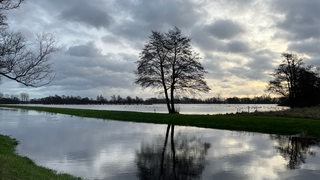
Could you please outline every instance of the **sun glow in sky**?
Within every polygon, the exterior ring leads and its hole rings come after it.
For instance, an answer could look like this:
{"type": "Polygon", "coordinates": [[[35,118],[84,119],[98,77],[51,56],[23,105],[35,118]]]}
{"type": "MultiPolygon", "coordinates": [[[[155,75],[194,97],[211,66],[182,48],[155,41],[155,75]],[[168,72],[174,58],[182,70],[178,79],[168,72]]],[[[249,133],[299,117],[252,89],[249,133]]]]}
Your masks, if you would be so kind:
{"type": "Polygon", "coordinates": [[[210,1],[182,0],[90,0],[54,0],[26,0],[18,9],[12,10],[8,13],[8,21],[10,28],[14,31],[20,31],[28,38],[32,39],[35,34],[45,32],[54,34],[59,43],[60,51],[51,56],[56,77],[52,83],[46,86],[38,88],[26,88],[14,82],[2,78],[0,92],[7,94],[19,94],[23,92],[30,94],[31,98],[35,98],[57,94],[61,95],[86,96],[94,98],[100,94],[108,98],[114,94],[124,96],[152,97],[159,95],[148,89],[143,89],[134,84],[136,65],[141,50],[152,29],[164,32],[175,26],[179,27],[185,35],[189,36],[194,49],[199,52],[202,58],[201,63],[208,72],[206,79],[211,89],[210,93],[198,95],[203,98],[219,95],[223,97],[237,96],[242,97],[251,97],[266,94],[265,90],[268,81],[272,78],[270,74],[280,61],[281,53],[285,51],[301,53],[306,57],[306,63],[319,66],[320,18],[320,1],[316,0],[249,0],[245,1],[231,0],[210,1]]]}

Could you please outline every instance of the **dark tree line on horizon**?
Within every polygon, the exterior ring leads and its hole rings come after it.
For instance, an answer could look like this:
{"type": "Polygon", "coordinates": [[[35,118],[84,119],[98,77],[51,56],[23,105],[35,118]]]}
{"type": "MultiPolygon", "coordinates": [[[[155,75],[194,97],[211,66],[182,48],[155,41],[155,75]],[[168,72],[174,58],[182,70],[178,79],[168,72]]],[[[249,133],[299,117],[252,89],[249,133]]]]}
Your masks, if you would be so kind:
{"type": "MultiPolygon", "coordinates": [[[[88,104],[86,105],[95,104],[130,104],[166,104],[166,99],[162,98],[149,98],[145,99],[135,96],[137,97],[126,96],[128,97],[122,97],[119,95],[113,95],[108,99],[101,95],[98,95],[96,99],[86,97],[74,96],[63,96],[65,95],[59,96],[59,95],[44,97],[45,98],[29,99],[29,95],[25,93],[21,93],[20,96],[12,95],[4,95],[0,93],[0,104],[88,104]]],[[[269,96],[258,96],[253,98],[242,98],[236,97],[224,98],[214,97],[205,99],[189,98],[188,97],[176,98],[175,102],[178,104],[275,104],[279,103],[279,98],[273,98],[269,96]]]]}

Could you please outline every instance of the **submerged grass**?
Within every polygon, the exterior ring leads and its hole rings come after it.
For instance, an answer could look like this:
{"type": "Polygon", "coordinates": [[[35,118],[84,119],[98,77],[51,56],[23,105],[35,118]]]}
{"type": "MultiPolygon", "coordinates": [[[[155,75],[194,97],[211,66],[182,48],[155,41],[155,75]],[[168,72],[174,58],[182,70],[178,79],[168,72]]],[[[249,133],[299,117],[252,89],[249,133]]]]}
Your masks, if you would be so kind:
{"type": "Polygon", "coordinates": [[[58,174],[54,171],[35,165],[35,163],[29,159],[25,157],[18,156],[15,152],[15,146],[18,144],[16,140],[11,138],[7,136],[0,135],[0,179],[9,180],[11,179],[20,180],[49,179],[53,179],[51,180],[57,179],[61,180],[78,179],[66,174],[58,174]]]}
{"type": "Polygon", "coordinates": [[[280,116],[295,117],[304,118],[319,119],[320,121],[320,105],[317,106],[312,107],[308,107],[298,108],[284,110],[282,111],[277,111],[269,112],[263,113],[265,112],[261,112],[258,114],[262,114],[275,115],[280,116]]]}
{"type": "MultiPolygon", "coordinates": [[[[303,117],[303,112],[309,112],[305,110],[301,110],[298,116],[288,112],[281,114],[281,112],[275,113],[249,113],[218,115],[193,115],[171,114],[146,113],[140,112],[115,111],[101,110],[74,109],[68,108],[38,107],[40,106],[10,106],[0,105],[3,107],[7,107],[24,109],[41,111],[86,117],[94,118],[118,120],[124,121],[149,123],[164,124],[172,124],[186,126],[193,126],[206,128],[210,128],[232,130],[277,134],[290,135],[302,133],[317,137],[320,137],[320,119],[318,116],[310,117],[306,113],[303,117]]],[[[313,111],[317,114],[320,110],[320,107],[317,107],[309,111],[313,111]]]]}

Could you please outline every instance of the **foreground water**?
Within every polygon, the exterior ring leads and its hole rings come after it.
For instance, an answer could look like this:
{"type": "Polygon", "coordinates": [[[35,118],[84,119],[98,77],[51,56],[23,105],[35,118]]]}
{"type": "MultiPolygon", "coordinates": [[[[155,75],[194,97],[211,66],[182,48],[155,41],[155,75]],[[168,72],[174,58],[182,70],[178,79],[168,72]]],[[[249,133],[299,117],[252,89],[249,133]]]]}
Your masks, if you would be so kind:
{"type": "Polygon", "coordinates": [[[300,179],[320,179],[320,154],[319,140],[295,136],[284,136],[238,132],[167,125],[160,125],[93,119],[56,114],[42,113],[34,111],[0,109],[0,134],[10,135],[18,140],[17,153],[30,158],[40,165],[63,172],[89,179],[157,179],[161,177],[165,179],[300,179]]]}

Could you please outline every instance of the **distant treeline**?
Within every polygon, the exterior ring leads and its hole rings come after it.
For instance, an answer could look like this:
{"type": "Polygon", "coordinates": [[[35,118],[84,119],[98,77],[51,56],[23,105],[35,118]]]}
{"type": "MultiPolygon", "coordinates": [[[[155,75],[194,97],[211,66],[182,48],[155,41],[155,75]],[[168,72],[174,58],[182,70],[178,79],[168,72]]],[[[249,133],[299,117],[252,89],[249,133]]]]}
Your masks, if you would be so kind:
{"type": "MultiPolygon", "coordinates": [[[[119,95],[113,95],[108,99],[100,95],[95,99],[90,98],[86,97],[74,96],[58,96],[60,95],[50,96],[46,97],[37,99],[31,99],[29,100],[25,93],[19,96],[9,96],[5,97],[0,95],[0,103],[3,104],[63,104],[165,104],[165,99],[159,98],[153,98],[143,99],[139,97],[132,97],[128,96],[126,97],[122,97],[119,95]]],[[[179,104],[279,104],[279,98],[273,98],[269,96],[258,96],[260,97],[248,98],[240,98],[236,97],[226,98],[222,98],[214,97],[205,99],[189,98],[188,97],[178,98],[174,101],[179,104]]]]}

